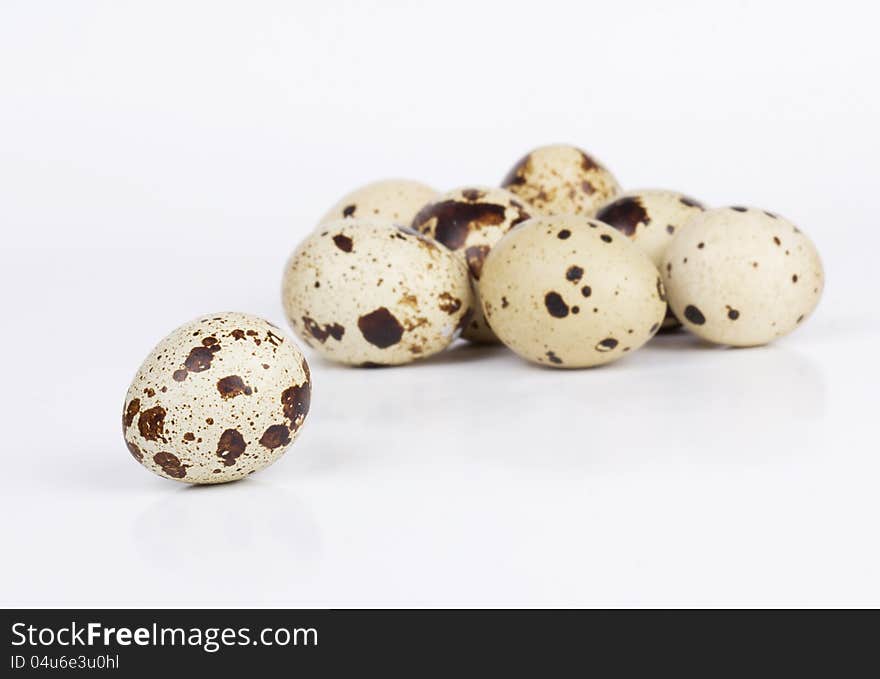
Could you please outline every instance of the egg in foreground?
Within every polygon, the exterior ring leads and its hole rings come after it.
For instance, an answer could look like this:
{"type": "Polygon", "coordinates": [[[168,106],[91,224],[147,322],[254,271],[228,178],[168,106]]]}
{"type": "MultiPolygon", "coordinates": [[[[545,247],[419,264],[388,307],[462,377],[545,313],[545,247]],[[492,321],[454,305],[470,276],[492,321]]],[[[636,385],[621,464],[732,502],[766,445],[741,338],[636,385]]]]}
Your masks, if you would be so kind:
{"type": "Polygon", "coordinates": [[[819,255],[811,240],[792,223],[769,211],[744,207],[729,207],[709,210],[690,221],[675,238],[666,251],[661,269],[672,310],[687,330],[710,342],[736,346],[753,346],[765,344],[794,330],[812,313],[819,301],[824,285],[824,272],[819,255]]]}
{"type": "Polygon", "coordinates": [[[658,272],[647,256],[618,232],[604,223],[583,217],[570,215],[532,218],[506,234],[493,248],[484,262],[481,289],[483,309],[489,323],[502,342],[525,359],[548,366],[567,368],[591,367],[611,362],[642,346],[660,327],[666,308],[664,291],[658,272]]]}
{"type": "Polygon", "coordinates": [[[282,299],[288,320],[296,333],[305,343],[329,359],[351,365],[393,365],[407,363],[430,356],[446,348],[467,324],[472,314],[474,302],[467,269],[450,250],[409,228],[368,220],[337,220],[314,232],[302,242],[289,259],[283,276],[282,299]]]}
{"type": "Polygon", "coordinates": [[[530,217],[524,205],[511,193],[503,189],[483,187],[466,187],[447,192],[421,209],[412,221],[412,229],[429,236],[456,253],[467,267],[473,282],[476,298],[474,315],[462,332],[463,338],[476,343],[497,343],[498,339],[486,323],[478,302],[479,286],[483,263],[492,246],[509,230],[530,217]]]}
{"type": "Polygon", "coordinates": [[[214,484],[238,480],[271,464],[279,458],[298,436],[310,408],[311,382],[308,364],[296,345],[279,328],[261,318],[244,313],[226,312],[203,317],[182,325],[158,343],[140,367],[127,392],[123,410],[123,433],[130,453],[141,465],[165,478],[196,484],[214,484]]]}
{"type": "Polygon", "coordinates": [[[534,149],[514,165],[502,182],[502,186],[516,195],[530,206],[535,214],[544,215],[576,214],[591,217],[600,206],[621,191],[618,182],[608,170],[590,155],[577,147],[566,145],[551,145],[534,149]]]}
{"type": "Polygon", "coordinates": [[[409,225],[416,213],[427,203],[436,197],[437,191],[426,185],[412,180],[396,179],[388,179],[374,182],[360,187],[352,191],[339,200],[320,220],[319,226],[339,219],[365,219],[382,220],[401,225],[409,225]]]}

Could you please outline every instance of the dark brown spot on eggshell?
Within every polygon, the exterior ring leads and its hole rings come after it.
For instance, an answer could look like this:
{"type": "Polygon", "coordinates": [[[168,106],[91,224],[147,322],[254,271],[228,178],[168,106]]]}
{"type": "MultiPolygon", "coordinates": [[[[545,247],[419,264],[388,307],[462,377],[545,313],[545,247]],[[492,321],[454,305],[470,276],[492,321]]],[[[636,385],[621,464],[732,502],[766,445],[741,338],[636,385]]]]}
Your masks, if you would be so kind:
{"type": "Polygon", "coordinates": [[[571,282],[576,283],[580,281],[583,276],[584,272],[583,268],[579,266],[573,265],[568,268],[566,272],[566,279],[571,282]]]}
{"type": "Polygon", "coordinates": [[[337,248],[347,253],[351,252],[353,248],[353,240],[349,237],[343,234],[336,234],[332,239],[337,248]]]}
{"type": "Polygon", "coordinates": [[[705,323],[705,317],[701,311],[694,305],[688,305],[684,311],[684,315],[687,320],[696,325],[701,325],[705,323]]]}
{"type": "Polygon", "coordinates": [[[235,429],[227,429],[221,435],[217,445],[217,455],[222,459],[225,466],[232,466],[236,464],[236,459],[243,454],[247,445],[241,433],[235,429]]]}
{"type": "Polygon", "coordinates": [[[458,311],[461,307],[461,300],[453,296],[448,292],[444,292],[439,295],[440,304],[439,302],[439,308],[450,315],[458,311]]]}
{"type": "Polygon", "coordinates": [[[243,379],[237,375],[232,375],[220,379],[217,383],[217,389],[223,399],[230,399],[240,395],[252,395],[252,388],[244,383],[243,379]]]}
{"type": "Polygon", "coordinates": [[[345,331],[344,327],[337,323],[326,324],[322,326],[312,318],[303,315],[302,319],[305,329],[310,335],[323,344],[330,337],[338,341],[342,339],[345,331]]]}
{"type": "Polygon", "coordinates": [[[505,206],[489,203],[466,203],[454,200],[448,200],[427,205],[416,216],[413,221],[414,228],[423,232],[427,231],[431,219],[435,220],[433,235],[436,240],[452,250],[462,248],[471,230],[478,230],[485,226],[499,225],[505,222],[505,206]]]}
{"type": "Polygon", "coordinates": [[[587,154],[581,151],[581,168],[586,172],[599,169],[599,166],[593,158],[587,154]]]}
{"type": "Polygon", "coordinates": [[[385,307],[380,307],[370,313],[358,318],[358,327],[366,341],[382,349],[395,345],[399,342],[403,334],[404,328],[393,314],[385,307]]]}
{"type": "Polygon", "coordinates": [[[272,449],[287,445],[291,442],[289,428],[282,424],[276,424],[267,428],[260,439],[260,444],[267,448],[272,449]]]}
{"type": "Polygon", "coordinates": [[[306,381],[301,385],[295,385],[283,391],[281,397],[282,408],[285,416],[291,423],[291,429],[296,429],[301,425],[309,411],[311,389],[310,382],[306,381]]]}
{"type": "Polygon", "coordinates": [[[356,204],[352,204],[344,207],[342,211],[343,217],[350,217],[354,215],[356,208],[356,204]]]}
{"type": "Polygon", "coordinates": [[[123,418],[124,430],[131,426],[140,408],[140,401],[138,398],[134,398],[127,405],[123,418]]]}
{"type": "Polygon", "coordinates": [[[638,197],[623,197],[607,205],[598,211],[595,218],[606,223],[630,237],[634,236],[639,224],[650,225],[650,219],[643,205],[638,197]]]}
{"type": "Polygon", "coordinates": [[[612,350],[618,346],[618,340],[609,337],[602,340],[595,346],[595,350],[601,352],[607,352],[612,350]]]}
{"type": "Polygon", "coordinates": [[[564,362],[552,351],[547,351],[546,354],[547,357],[550,362],[556,364],[561,364],[564,362]]]}
{"type": "Polygon", "coordinates": [[[728,310],[727,315],[730,320],[736,320],[740,317],[740,312],[736,309],[732,308],[728,306],[728,310]]]}
{"type": "Polygon", "coordinates": [[[546,308],[551,315],[557,318],[563,318],[569,315],[569,308],[561,296],[561,295],[554,291],[547,292],[544,299],[546,308]]]}
{"type": "Polygon", "coordinates": [[[477,201],[481,199],[485,196],[485,192],[481,190],[475,189],[466,189],[462,191],[462,196],[467,200],[473,202],[477,201]]]}
{"type": "Polygon", "coordinates": [[[126,440],[126,444],[129,451],[134,458],[139,462],[143,462],[143,454],[138,447],[134,444],[126,440]]]}
{"type": "Polygon", "coordinates": [[[186,476],[186,466],[181,464],[180,458],[169,452],[158,452],[153,457],[153,462],[160,466],[163,472],[167,475],[173,478],[182,478],[186,476]]]}
{"type": "Polygon", "coordinates": [[[566,229],[563,229],[558,232],[557,237],[560,239],[564,240],[569,238],[571,234],[570,230],[566,229]]]}
{"type": "Polygon", "coordinates": [[[138,419],[138,429],[141,435],[145,440],[152,441],[160,441],[165,442],[164,433],[164,421],[166,413],[164,408],[158,405],[149,409],[142,411],[138,419]]]}
{"type": "Polygon", "coordinates": [[[213,346],[206,346],[194,347],[190,352],[184,362],[185,367],[188,372],[196,373],[205,371],[210,368],[215,353],[220,349],[218,344],[213,346]]]}
{"type": "Polygon", "coordinates": [[[613,239],[610,235],[606,234],[601,234],[600,238],[603,242],[607,243],[611,243],[613,239]]]}
{"type": "Polygon", "coordinates": [[[695,208],[704,209],[703,204],[696,200],[686,196],[681,196],[679,199],[680,202],[686,206],[695,208]]]}

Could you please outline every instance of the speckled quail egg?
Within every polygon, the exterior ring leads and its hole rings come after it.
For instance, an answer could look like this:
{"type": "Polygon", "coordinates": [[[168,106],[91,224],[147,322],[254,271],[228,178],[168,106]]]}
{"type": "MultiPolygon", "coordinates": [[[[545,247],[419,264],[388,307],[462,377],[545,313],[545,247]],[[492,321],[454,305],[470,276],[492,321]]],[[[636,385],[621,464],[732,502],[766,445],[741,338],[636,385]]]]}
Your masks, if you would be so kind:
{"type": "Polygon", "coordinates": [[[509,232],[493,247],[485,261],[480,285],[483,309],[490,325],[501,341],[522,357],[534,362],[561,368],[589,367],[614,361],[644,344],[660,327],[666,308],[664,290],[659,274],[649,258],[618,231],[599,221],[575,215],[532,218],[509,232]]]}
{"type": "MultiPolygon", "coordinates": [[[[612,226],[627,236],[647,254],[658,269],[662,264],[665,251],[675,235],[690,219],[704,211],[704,206],[696,200],[677,192],[665,190],[639,190],[625,192],[606,203],[597,211],[596,218],[612,226]]],[[[669,309],[662,327],[668,329],[679,327],[680,323],[669,309]]]]}
{"type": "Polygon", "coordinates": [[[536,214],[549,215],[576,214],[592,217],[598,207],[619,192],[620,188],[617,181],[609,171],[584,151],[576,147],[565,145],[550,145],[533,150],[519,161],[504,178],[502,185],[527,203],[536,214]]]}
{"type": "Polygon", "coordinates": [[[771,212],[747,207],[729,207],[709,210],[691,220],[674,239],[666,251],[661,269],[669,298],[669,304],[686,329],[711,342],[736,346],[762,345],[793,330],[812,313],[819,301],[824,286],[824,274],[819,255],[810,239],[791,223],[771,212]]]}
{"type": "Polygon", "coordinates": [[[308,345],[334,361],[359,365],[390,365],[406,363],[435,354],[449,345],[467,323],[472,313],[474,301],[467,269],[450,250],[412,229],[370,220],[337,220],[312,233],[294,252],[287,263],[283,279],[282,296],[287,317],[298,336],[308,345]]]}
{"type": "Polygon", "coordinates": [[[258,317],[243,313],[225,312],[199,318],[177,328],[154,348],[135,375],[126,395],[123,411],[123,433],[131,455],[146,468],[166,478],[197,484],[212,484],[238,480],[275,462],[296,438],[309,411],[311,388],[310,370],[297,345],[276,326],[258,317]]]}
{"type": "MultiPolygon", "coordinates": [[[[443,194],[420,210],[412,221],[412,228],[433,238],[455,252],[467,266],[474,283],[475,295],[479,296],[479,281],[484,260],[492,246],[510,229],[530,217],[521,201],[505,189],[480,187],[465,187],[443,194]]],[[[479,343],[494,343],[499,341],[484,320],[477,297],[473,316],[461,335],[469,341],[479,343]]]]}
{"type": "Polygon", "coordinates": [[[332,221],[345,218],[364,218],[387,221],[402,225],[409,225],[415,214],[427,203],[436,197],[437,191],[426,185],[412,180],[390,179],[371,183],[354,190],[345,196],[330,209],[319,222],[319,226],[332,221]]]}

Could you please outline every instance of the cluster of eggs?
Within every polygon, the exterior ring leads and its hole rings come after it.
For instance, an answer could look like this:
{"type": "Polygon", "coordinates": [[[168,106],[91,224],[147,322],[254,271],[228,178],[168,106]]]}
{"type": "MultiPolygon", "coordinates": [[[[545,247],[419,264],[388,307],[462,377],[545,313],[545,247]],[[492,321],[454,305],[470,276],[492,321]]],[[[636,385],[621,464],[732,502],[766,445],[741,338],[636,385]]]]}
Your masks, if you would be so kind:
{"type": "MultiPolygon", "coordinates": [[[[687,195],[662,189],[622,192],[615,177],[590,155],[573,146],[557,145],[535,149],[514,165],[499,187],[469,186],[442,193],[415,181],[391,180],[369,184],[343,197],[294,251],[283,270],[282,301],[290,326],[303,342],[332,361],[358,366],[401,365],[444,351],[458,336],[473,343],[502,343],[529,361],[552,367],[581,368],[609,363],[642,346],[662,328],[683,327],[709,342],[737,346],[762,345],[795,329],[817,306],[825,278],[814,244],[794,225],[770,211],[741,207],[708,209],[687,195]]],[[[172,332],[147,357],[131,384],[123,408],[123,430],[128,449],[140,464],[167,478],[201,485],[237,480],[276,461],[297,436],[309,411],[311,388],[310,368],[298,347],[269,321],[243,313],[219,313],[195,319],[172,332]]]]}
{"type": "Polygon", "coordinates": [[[535,149],[514,165],[499,187],[466,186],[441,194],[418,182],[389,180],[367,185],[343,197],[290,257],[284,273],[282,296],[287,318],[300,339],[330,359],[353,365],[390,365],[411,362],[443,350],[459,335],[474,343],[502,343],[529,361],[555,367],[580,368],[609,363],[642,346],[660,329],[682,326],[710,342],[739,346],[762,345],[793,330],[816,307],[823,285],[822,265],[811,241],[792,224],[769,211],[739,207],[710,209],[684,194],[665,190],[622,191],[616,179],[604,166],[576,146],[555,145],[535,149]]]}

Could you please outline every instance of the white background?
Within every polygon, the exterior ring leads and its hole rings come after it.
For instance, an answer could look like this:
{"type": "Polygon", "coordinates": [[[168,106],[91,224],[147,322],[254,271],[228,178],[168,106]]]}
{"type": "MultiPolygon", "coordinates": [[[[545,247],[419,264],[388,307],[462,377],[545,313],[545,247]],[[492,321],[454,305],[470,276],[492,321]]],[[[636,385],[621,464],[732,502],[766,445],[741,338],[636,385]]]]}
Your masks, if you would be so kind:
{"type": "Polygon", "coordinates": [[[446,2],[427,3],[5,2],[0,5],[0,280],[2,287],[0,485],[0,603],[8,605],[466,605],[880,605],[877,410],[880,284],[877,162],[880,157],[877,13],[868,2],[446,2]],[[770,347],[748,350],[708,348],[684,336],[660,338],[624,360],[596,371],[560,372],[530,366],[503,350],[458,349],[406,368],[366,371],[336,367],[309,353],[315,382],[311,414],[301,438],[279,463],[244,482],[193,489],[149,474],[134,464],[120,437],[120,413],[127,384],[152,345],[184,320],[216,310],[247,310],[283,324],[278,287],[285,257],[331,203],[358,184],[392,175],[418,179],[444,190],[461,184],[495,184],[529,147],[557,141],[581,144],[610,167],[625,186],[678,188],[710,204],[751,204],[783,213],[813,237],[825,261],[828,285],[818,312],[801,330],[770,347]]]}

